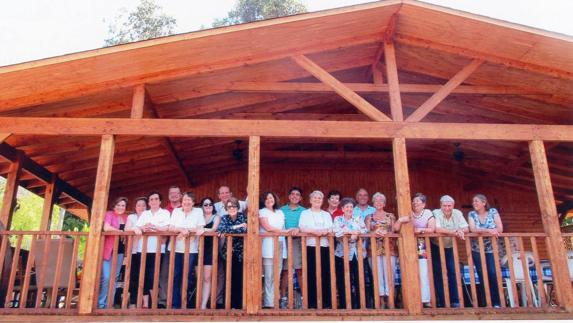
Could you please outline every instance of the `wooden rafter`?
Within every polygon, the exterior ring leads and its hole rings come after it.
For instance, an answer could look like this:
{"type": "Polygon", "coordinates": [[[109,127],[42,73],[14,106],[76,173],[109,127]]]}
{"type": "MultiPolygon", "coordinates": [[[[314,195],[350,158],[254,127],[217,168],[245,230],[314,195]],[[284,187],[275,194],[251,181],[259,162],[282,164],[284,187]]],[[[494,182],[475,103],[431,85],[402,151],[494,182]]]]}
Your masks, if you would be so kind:
{"type": "MultiPolygon", "coordinates": [[[[334,92],[333,88],[323,83],[295,82],[234,82],[224,85],[213,85],[213,89],[217,89],[222,91],[262,93],[268,92],[273,93],[323,93],[334,92]]],[[[468,85],[460,85],[452,89],[451,93],[456,94],[479,94],[508,95],[550,95],[540,91],[528,90],[510,86],[490,86],[468,85]]],[[[354,92],[363,93],[372,93],[389,92],[389,86],[383,82],[367,83],[343,83],[343,85],[354,92]]],[[[435,84],[400,83],[400,89],[402,93],[434,93],[444,86],[443,85],[435,84]]]]}
{"type": "Polygon", "coordinates": [[[295,62],[300,66],[322,82],[332,88],[337,93],[363,113],[370,117],[372,120],[379,121],[392,121],[387,116],[363,98],[347,87],[345,85],[304,55],[297,55],[292,57],[295,62]]]}
{"type": "Polygon", "coordinates": [[[5,140],[11,136],[11,134],[9,133],[0,133],[0,144],[5,141],[5,140]]]}
{"type": "MultiPolygon", "coordinates": [[[[20,152],[22,155],[22,168],[37,178],[45,183],[49,183],[52,179],[52,172],[51,172],[24,154],[20,152]]],[[[88,207],[91,206],[92,201],[89,197],[66,182],[58,178],[57,181],[57,185],[62,193],[72,198],[78,202],[88,207]]],[[[19,151],[5,143],[0,143],[0,156],[12,162],[16,162],[19,151]]]]}
{"type": "Polygon", "coordinates": [[[427,48],[454,54],[478,60],[481,60],[514,68],[548,75],[565,79],[573,80],[573,73],[549,67],[524,62],[519,60],[502,57],[489,53],[480,52],[473,49],[460,47],[439,43],[434,41],[406,35],[398,34],[394,37],[396,42],[413,46],[427,48]]]}
{"type": "MultiPolygon", "coordinates": [[[[165,137],[163,144],[169,156],[173,161],[177,167],[177,169],[183,178],[185,182],[186,187],[190,188],[193,187],[193,183],[189,174],[185,169],[185,167],[181,161],[181,159],[177,153],[173,144],[169,138],[165,137]]],[[[149,105],[152,115],[156,118],[160,118],[159,115],[152,104],[149,105]]]]}
{"type": "Polygon", "coordinates": [[[288,137],[295,138],[304,137],[327,138],[393,138],[398,136],[413,139],[437,139],[518,141],[536,139],[552,141],[573,141],[573,125],[537,125],[503,124],[445,123],[423,123],[389,122],[389,123],[350,121],[308,121],[262,120],[178,119],[149,119],[89,118],[46,118],[0,117],[0,127],[16,134],[57,135],[100,135],[104,134],[177,137],[243,137],[255,135],[265,137],[288,137]]]}
{"type": "Polygon", "coordinates": [[[410,115],[406,120],[410,122],[417,122],[421,120],[437,106],[441,102],[457,87],[475,71],[484,61],[475,59],[473,60],[461,70],[457,73],[445,84],[435,93],[410,115]]]}
{"type": "MultiPolygon", "coordinates": [[[[151,102],[147,97],[147,93],[144,85],[141,84],[134,87],[133,99],[132,103],[131,116],[132,119],[142,119],[143,117],[144,108],[147,106],[151,113],[153,117],[158,118],[160,117],[151,102]]],[[[170,139],[166,137],[162,139],[163,141],[163,145],[167,152],[170,159],[172,159],[185,182],[187,188],[193,187],[191,179],[189,175],[185,169],[170,139]]]]}

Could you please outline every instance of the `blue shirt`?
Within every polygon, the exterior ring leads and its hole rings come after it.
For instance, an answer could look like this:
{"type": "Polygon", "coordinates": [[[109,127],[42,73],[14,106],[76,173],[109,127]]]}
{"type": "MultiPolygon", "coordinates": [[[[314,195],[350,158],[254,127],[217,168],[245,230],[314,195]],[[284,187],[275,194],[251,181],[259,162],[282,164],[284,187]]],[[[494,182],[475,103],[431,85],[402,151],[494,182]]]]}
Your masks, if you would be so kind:
{"type": "Polygon", "coordinates": [[[363,210],[358,206],[355,207],[353,212],[353,216],[360,216],[363,221],[365,221],[366,217],[371,215],[375,213],[376,211],[377,210],[373,207],[368,205],[366,209],[364,210],[363,210]]]}
{"type": "Polygon", "coordinates": [[[287,204],[282,207],[281,206],[281,210],[284,214],[285,218],[285,227],[287,230],[293,228],[298,228],[299,226],[299,221],[302,211],[306,209],[299,204],[296,208],[292,209],[291,209],[289,204],[287,204]]]}

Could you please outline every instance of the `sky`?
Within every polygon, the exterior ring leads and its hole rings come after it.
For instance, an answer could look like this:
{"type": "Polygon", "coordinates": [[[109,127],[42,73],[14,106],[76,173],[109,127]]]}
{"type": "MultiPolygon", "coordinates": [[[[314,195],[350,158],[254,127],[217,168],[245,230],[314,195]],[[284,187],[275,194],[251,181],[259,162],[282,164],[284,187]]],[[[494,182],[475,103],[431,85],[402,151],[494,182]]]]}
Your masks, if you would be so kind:
{"type": "MultiPolygon", "coordinates": [[[[132,11],[140,1],[138,0],[0,0],[0,66],[8,65],[102,47],[108,31],[108,26],[122,10],[132,11]]],[[[423,0],[426,2],[478,14],[568,35],[573,35],[573,21],[570,17],[573,10],[573,1],[565,0],[423,0]]],[[[215,18],[224,18],[236,0],[154,0],[157,4],[163,7],[163,11],[177,20],[176,34],[198,30],[202,26],[209,27],[215,18]]],[[[372,2],[372,0],[302,0],[310,11],[315,11],[363,3],[372,2]]]]}

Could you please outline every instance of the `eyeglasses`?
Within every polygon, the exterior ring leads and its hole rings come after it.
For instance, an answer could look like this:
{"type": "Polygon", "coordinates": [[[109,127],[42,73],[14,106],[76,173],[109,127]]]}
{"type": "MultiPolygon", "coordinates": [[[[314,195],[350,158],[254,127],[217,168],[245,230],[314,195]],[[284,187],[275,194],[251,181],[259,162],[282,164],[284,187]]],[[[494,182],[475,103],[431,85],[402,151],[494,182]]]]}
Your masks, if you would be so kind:
{"type": "Polygon", "coordinates": [[[236,205],[228,205],[227,208],[230,209],[232,208],[236,209],[239,207],[236,205]]]}
{"type": "Polygon", "coordinates": [[[206,203],[202,205],[204,206],[202,207],[209,207],[214,205],[211,203],[206,203]]]}

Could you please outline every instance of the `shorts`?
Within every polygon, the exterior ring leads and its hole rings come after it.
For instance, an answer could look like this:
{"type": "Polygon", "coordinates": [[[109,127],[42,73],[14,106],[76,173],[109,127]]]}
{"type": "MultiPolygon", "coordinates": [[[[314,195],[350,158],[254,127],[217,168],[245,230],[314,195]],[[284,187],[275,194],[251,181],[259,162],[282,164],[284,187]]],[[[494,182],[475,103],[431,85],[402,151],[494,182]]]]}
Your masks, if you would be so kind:
{"type": "MultiPolygon", "coordinates": [[[[302,269],[302,258],[301,243],[301,239],[299,238],[294,238],[293,236],[292,243],[293,248],[292,252],[293,262],[293,266],[295,270],[302,269]]],[[[288,270],[288,259],[284,259],[283,261],[283,265],[282,267],[284,271],[288,270]]],[[[288,241],[284,243],[287,244],[287,250],[288,248],[288,241]]],[[[288,258],[288,254],[287,252],[287,256],[288,258]]]]}

